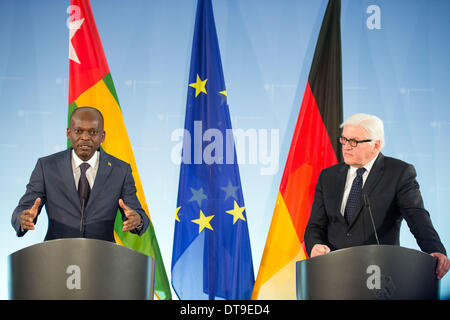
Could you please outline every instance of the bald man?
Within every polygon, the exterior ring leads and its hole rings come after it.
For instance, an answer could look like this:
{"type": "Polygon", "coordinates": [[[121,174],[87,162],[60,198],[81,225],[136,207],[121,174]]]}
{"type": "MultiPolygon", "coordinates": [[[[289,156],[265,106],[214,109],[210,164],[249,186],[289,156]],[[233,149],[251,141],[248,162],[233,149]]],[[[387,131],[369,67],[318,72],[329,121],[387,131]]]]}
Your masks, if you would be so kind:
{"type": "Polygon", "coordinates": [[[137,198],[135,185],[130,165],[104,152],[100,147],[105,138],[104,121],[102,114],[97,109],[90,107],[78,107],[72,114],[67,131],[67,138],[71,141],[72,148],[39,159],[33,171],[25,193],[12,215],[12,224],[19,237],[25,235],[27,231],[34,230],[37,219],[43,206],[45,206],[49,221],[47,233],[44,240],[50,240],[64,238],[91,238],[114,242],[114,223],[118,209],[122,212],[123,226],[123,231],[128,231],[141,236],[149,225],[149,220],[137,198]]]}

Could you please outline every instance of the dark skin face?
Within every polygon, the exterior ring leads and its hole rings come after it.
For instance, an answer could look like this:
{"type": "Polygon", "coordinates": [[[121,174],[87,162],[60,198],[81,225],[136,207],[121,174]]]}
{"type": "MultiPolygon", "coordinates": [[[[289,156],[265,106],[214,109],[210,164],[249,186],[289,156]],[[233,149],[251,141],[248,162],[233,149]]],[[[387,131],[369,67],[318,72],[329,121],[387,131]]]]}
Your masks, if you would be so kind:
{"type": "MultiPolygon", "coordinates": [[[[67,137],[70,141],[73,148],[78,157],[84,161],[88,161],[99,148],[105,137],[104,125],[102,116],[96,109],[89,107],[80,107],[73,112],[67,132],[67,137]]],[[[126,205],[122,199],[119,199],[119,205],[127,219],[124,221],[122,231],[131,231],[138,227],[142,222],[141,216],[134,210],[126,205]]],[[[20,219],[21,225],[24,230],[34,230],[34,219],[36,218],[41,199],[37,197],[32,207],[23,211],[20,219]]]]}
{"type": "Polygon", "coordinates": [[[88,161],[100,147],[100,144],[105,140],[105,134],[102,117],[100,115],[96,110],[89,108],[79,108],[72,115],[70,122],[69,128],[67,128],[67,138],[70,139],[71,144],[75,152],[80,159],[84,161],[88,161]]]}

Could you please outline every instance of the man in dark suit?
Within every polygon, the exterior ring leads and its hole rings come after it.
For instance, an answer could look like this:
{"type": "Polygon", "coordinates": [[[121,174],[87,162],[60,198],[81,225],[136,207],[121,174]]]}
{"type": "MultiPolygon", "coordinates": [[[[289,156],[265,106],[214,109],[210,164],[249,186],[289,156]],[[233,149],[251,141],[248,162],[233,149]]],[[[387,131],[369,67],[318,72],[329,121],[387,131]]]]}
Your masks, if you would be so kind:
{"type": "Polygon", "coordinates": [[[124,219],[123,231],[128,231],[140,235],[144,233],[149,224],[149,219],[137,199],[135,185],[130,165],[104,152],[100,147],[105,138],[104,124],[103,116],[97,109],[89,107],[80,107],[73,112],[67,131],[67,136],[70,140],[72,147],[64,151],[39,159],[32,173],[26,192],[20,201],[12,216],[12,224],[18,236],[22,236],[29,230],[33,230],[41,209],[45,204],[49,222],[45,240],[80,237],[99,239],[114,242],[114,222],[119,208],[124,219]]]}
{"type": "Polygon", "coordinates": [[[421,250],[428,253],[439,260],[436,273],[439,280],[449,271],[450,263],[439,237],[432,224],[429,214],[424,207],[414,167],[406,162],[385,156],[380,152],[384,144],[384,132],[382,120],[374,116],[363,114],[356,114],[345,121],[341,126],[343,131],[340,139],[344,162],[325,169],[320,174],[316,188],[310,218],[305,231],[305,244],[308,255],[313,257],[343,248],[377,243],[371,219],[364,210],[364,197],[370,201],[375,226],[380,244],[399,245],[399,234],[401,221],[404,217],[421,250]]]}

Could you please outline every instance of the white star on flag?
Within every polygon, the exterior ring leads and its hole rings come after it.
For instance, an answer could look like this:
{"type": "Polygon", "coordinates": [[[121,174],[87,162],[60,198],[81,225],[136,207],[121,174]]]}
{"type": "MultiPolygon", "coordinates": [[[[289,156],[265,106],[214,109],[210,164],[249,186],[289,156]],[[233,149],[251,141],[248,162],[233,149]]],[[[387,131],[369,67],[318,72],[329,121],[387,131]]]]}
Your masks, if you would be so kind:
{"type": "Polygon", "coordinates": [[[71,41],[76,32],[80,29],[84,21],[84,18],[80,20],[71,21],[69,28],[70,32],[69,47],[69,60],[71,60],[79,64],[81,64],[78,58],[74,48],[71,41]]]}

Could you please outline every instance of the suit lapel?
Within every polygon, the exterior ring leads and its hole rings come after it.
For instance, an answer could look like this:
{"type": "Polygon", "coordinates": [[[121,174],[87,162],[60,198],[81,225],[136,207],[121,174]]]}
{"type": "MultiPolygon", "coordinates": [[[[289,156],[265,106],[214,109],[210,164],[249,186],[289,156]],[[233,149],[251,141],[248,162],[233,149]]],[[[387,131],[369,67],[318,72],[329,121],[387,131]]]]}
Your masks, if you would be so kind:
{"type": "Polygon", "coordinates": [[[346,224],[345,220],[342,214],[341,213],[341,208],[344,191],[348,172],[348,168],[349,166],[344,163],[343,163],[341,167],[339,168],[337,178],[336,176],[335,182],[336,186],[336,190],[339,190],[339,194],[337,195],[336,202],[334,206],[336,214],[338,218],[342,223],[346,224]]]}
{"type": "Polygon", "coordinates": [[[370,194],[381,178],[383,174],[384,170],[384,156],[380,153],[372,168],[365,184],[362,191],[368,195],[370,194]]]}
{"type": "Polygon", "coordinates": [[[61,162],[60,163],[60,174],[66,190],[66,194],[67,194],[70,200],[81,207],[81,205],[76,187],[72,166],[72,160],[71,156],[72,148],[68,148],[64,154],[61,162]]]}
{"type": "Polygon", "coordinates": [[[364,206],[363,195],[366,194],[369,196],[374,188],[380,180],[383,174],[384,168],[384,156],[380,152],[372,167],[362,190],[361,200],[358,206],[352,219],[352,222],[349,227],[350,227],[354,224],[362,210],[364,206]]]}
{"type": "Polygon", "coordinates": [[[102,150],[104,149],[100,149],[99,165],[96,176],[94,181],[94,185],[91,191],[86,209],[87,210],[95,200],[98,196],[103,188],[112,169],[111,163],[109,160],[109,155],[102,150]]]}

